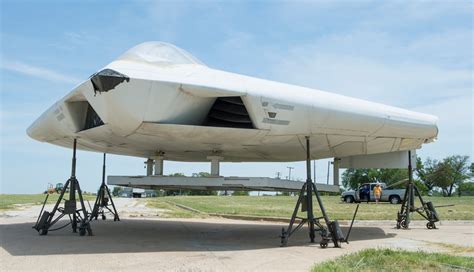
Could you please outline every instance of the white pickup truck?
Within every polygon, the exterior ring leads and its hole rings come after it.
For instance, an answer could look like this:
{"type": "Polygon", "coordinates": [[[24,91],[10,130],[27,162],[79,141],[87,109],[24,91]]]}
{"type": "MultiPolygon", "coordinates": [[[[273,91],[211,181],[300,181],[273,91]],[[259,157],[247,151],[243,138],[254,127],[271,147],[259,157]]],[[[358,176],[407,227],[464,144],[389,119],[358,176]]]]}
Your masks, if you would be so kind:
{"type": "Polygon", "coordinates": [[[389,202],[393,204],[399,204],[404,199],[405,189],[388,189],[385,183],[367,183],[361,185],[356,191],[352,190],[341,193],[341,200],[347,203],[360,202],[367,201],[367,194],[363,193],[366,192],[369,187],[370,189],[370,194],[369,201],[375,201],[375,198],[373,190],[376,184],[380,184],[382,188],[382,193],[380,201],[383,202],[389,202]]]}

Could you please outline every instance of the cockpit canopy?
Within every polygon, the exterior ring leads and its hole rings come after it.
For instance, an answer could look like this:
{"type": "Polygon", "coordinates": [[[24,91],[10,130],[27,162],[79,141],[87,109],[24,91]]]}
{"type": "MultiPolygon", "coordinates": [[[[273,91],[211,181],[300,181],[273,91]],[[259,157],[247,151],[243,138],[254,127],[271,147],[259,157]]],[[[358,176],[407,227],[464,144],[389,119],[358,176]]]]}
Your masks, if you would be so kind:
{"type": "Polygon", "coordinates": [[[189,53],[184,50],[177,47],[171,44],[163,42],[152,41],[148,42],[142,43],[130,49],[118,58],[118,60],[124,60],[145,62],[153,64],[194,64],[206,66],[203,63],[189,53]]]}

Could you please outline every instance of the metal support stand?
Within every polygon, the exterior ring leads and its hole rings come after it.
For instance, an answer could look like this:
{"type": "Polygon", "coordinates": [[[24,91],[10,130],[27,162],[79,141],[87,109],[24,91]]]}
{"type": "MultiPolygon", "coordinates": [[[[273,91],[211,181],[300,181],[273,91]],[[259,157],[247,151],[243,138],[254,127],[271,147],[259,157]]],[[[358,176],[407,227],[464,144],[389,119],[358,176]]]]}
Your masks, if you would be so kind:
{"type": "MultiPolygon", "coordinates": [[[[302,187],[287,230],[286,231],[283,227],[281,237],[281,246],[286,246],[289,238],[298,230],[302,228],[303,225],[307,223],[309,228],[309,236],[311,244],[315,242],[315,232],[318,231],[322,239],[319,245],[323,248],[326,248],[331,239],[335,247],[340,247],[340,242],[347,242],[348,237],[344,237],[337,221],[330,221],[320,196],[319,192],[311,179],[311,169],[310,146],[310,142],[309,137],[306,137],[306,163],[307,177],[306,181],[302,187]],[[322,216],[320,217],[314,217],[313,208],[313,192],[316,197],[322,216]],[[301,205],[302,211],[306,211],[306,217],[298,217],[298,212],[301,205]],[[294,229],[293,226],[297,218],[301,221],[299,223],[294,229]],[[323,219],[324,220],[325,226],[319,221],[323,219]]],[[[354,215],[354,219],[357,212],[354,215]]]]}
{"type": "Polygon", "coordinates": [[[425,225],[429,229],[436,229],[435,223],[439,221],[438,215],[432,202],[425,202],[422,197],[421,194],[416,186],[413,181],[413,173],[411,155],[411,151],[408,151],[408,163],[409,161],[408,169],[408,173],[409,177],[406,186],[404,197],[402,201],[401,208],[397,215],[397,221],[396,225],[397,229],[403,228],[408,230],[411,219],[409,214],[416,212],[429,222],[425,225]],[[415,206],[415,201],[416,195],[421,203],[421,207],[417,208],[415,206]]]}
{"type": "Polygon", "coordinates": [[[114,217],[114,221],[120,221],[118,214],[108,187],[105,182],[106,166],[106,155],[104,152],[103,157],[103,162],[102,181],[101,185],[97,194],[97,198],[96,199],[90,216],[90,220],[94,219],[97,220],[98,216],[101,215],[103,221],[106,219],[106,214],[107,212],[111,213],[114,217]],[[112,210],[109,206],[109,200],[112,207],[112,210]]]}
{"type": "Polygon", "coordinates": [[[67,180],[53,209],[52,212],[45,211],[43,212],[47,197],[44,203],[37,221],[33,228],[37,230],[40,235],[47,235],[48,232],[58,230],[64,228],[70,224],[74,233],[79,229],[79,234],[83,236],[87,233],[92,236],[92,232],[88,217],[88,213],[84,204],[84,201],[80,187],[79,182],[76,177],[76,152],[77,140],[74,138],[73,149],[73,155],[72,162],[71,177],[67,180]],[[57,228],[52,228],[59,220],[66,215],[69,217],[69,223],[57,228]],[[76,192],[79,199],[80,205],[80,209],[77,209],[76,192]],[[65,193],[69,188],[69,198],[65,199],[65,193]],[[65,200],[64,202],[64,207],[59,207],[63,199],[65,200]],[[57,217],[55,217],[57,211],[59,213],[57,217]]]}

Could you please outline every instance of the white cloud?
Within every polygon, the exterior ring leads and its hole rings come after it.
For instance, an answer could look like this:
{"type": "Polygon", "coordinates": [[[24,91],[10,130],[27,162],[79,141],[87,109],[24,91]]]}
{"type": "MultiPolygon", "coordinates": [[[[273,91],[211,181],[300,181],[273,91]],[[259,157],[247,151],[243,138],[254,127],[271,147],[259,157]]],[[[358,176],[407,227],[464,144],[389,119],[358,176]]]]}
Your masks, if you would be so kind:
{"type": "Polygon", "coordinates": [[[273,68],[267,74],[272,78],[286,82],[339,93],[403,107],[410,107],[421,104],[431,103],[442,99],[470,94],[472,90],[473,79],[472,74],[472,29],[447,28],[437,32],[402,38],[391,32],[355,28],[351,30],[318,37],[310,41],[293,45],[285,52],[278,52],[267,66],[273,68]]]}
{"type": "Polygon", "coordinates": [[[410,106],[425,103],[444,98],[462,95],[471,92],[472,76],[471,71],[466,69],[446,69],[436,66],[412,62],[407,62],[392,64],[366,57],[357,57],[344,55],[333,52],[329,53],[317,51],[316,47],[307,47],[292,51],[282,59],[271,65],[272,69],[271,76],[277,80],[342,94],[399,106],[410,106]]]}
{"type": "Polygon", "coordinates": [[[462,155],[468,155],[474,159],[474,145],[473,132],[474,120],[473,111],[474,98],[472,94],[463,96],[452,99],[446,99],[436,103],[420,106],[413,109],[414,110],[435,115],[439,117],[438,126],[439,130],[438,139],[436,142],[426,145],[418,152],[421,156],[426,157],[442,158],[451,155],[459,154],[462,155]]]}
{"type": "Polygon", "coordinates": [[[21,62],[17,61],[2,60],[1,68],[5,70],[17,72],[26,75],[36,77],[55,82],[62,82],[66,83],[77,84],[80,80],[80,79],[51,70],[46,68],[35,66],[21,62]]]}

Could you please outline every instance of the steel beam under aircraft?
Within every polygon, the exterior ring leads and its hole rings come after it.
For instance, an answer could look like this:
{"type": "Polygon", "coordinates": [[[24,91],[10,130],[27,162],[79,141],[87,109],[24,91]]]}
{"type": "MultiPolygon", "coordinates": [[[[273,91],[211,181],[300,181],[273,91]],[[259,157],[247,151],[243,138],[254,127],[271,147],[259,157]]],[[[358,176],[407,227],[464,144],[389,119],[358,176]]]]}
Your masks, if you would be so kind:
{"type": "MultiPolygon", "coordinates": [[[[107,183],[111,185],[149,189],[186,189],[209,190],[236,190],[259,191],[279,191],[296,192],[300,191],[304,182],[264,177],[182,177],[160,176],[108,176],[107,183]]],[[[339,192],[339,186],[335,185],[320,184],[316,183],[318,190],[322,192],[339,192]]]]}

